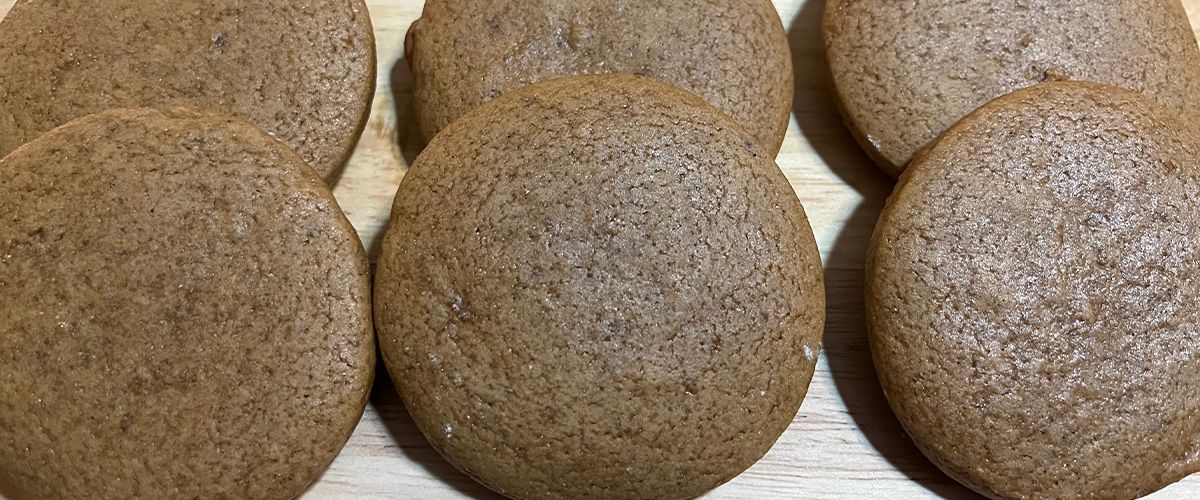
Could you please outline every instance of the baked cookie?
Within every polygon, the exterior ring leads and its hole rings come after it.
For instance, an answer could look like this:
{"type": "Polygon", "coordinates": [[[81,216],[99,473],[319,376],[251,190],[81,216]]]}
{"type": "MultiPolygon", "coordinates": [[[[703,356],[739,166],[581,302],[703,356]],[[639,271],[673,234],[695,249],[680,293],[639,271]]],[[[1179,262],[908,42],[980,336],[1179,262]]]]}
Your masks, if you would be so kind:
{"type": "Polygon", "coordinates": [[[812,377],[825,317],[821,262],[803,208],[779,168],[731,119],[692,94],[641,76],[609,75],[556,79],[506,94],[465,115],[432,140],[405,177],[397,195],[376,275],[376,317],[384,359],[416,424],[448,460],[489,487],[512,498],[690,498],[731,479],[762,457],[793,419],[812,377]]]}
{"type": "Polygon", "coordinates": [[[16,498],[293,498],[314,481],[339,451],[362,415],[373,376],[374,356],[368,266],[362,246],[325,184],[294,152],[245,122],[177,110],[117,110],[81,118],[41,136],[0,160],[0,342],[0,483],[16,498]]]}
{"type": "Polygon", "coordinates": [[[883,389],[897,416],[925,454],[952,477],[994,498],[1133,498],[1155,491],[1197,470],[1200,425],[1200,239],[1200,128],[1140,93],[1091,83],[1046,83],[999,98],[955,125],[913,161],[881,216],[868,258],[867,307],[871,346],[883,389]]]}
{"type": "Polygon", "coordinates": [[[299,2],[288,0],[96,0],[69,2],[50,0],[19,0],[0,24],[0,157],[48,130],[80,116],[113,108],[189,106],[240,116],[289,145],[330,183],[335,182],[365,126],[375,85],[375,47],[370,19],[363,0],[322,0],[299,2]]]}
{"type": "Polygon", "coordinates": [[[794,92],[791,59],[786,32],[770,0],[727,0],[700,2],[688,0],[637,0],[617,2],[606,0],[426,0],[422,17],[410,27],[405,50],[413,73],[415,109],[420,128],[427,140],[472,108],[499,95],[539,81],[565,76],[616,73],[638,74],[680,86],[708,100],[745,127],[769,156],[777,154],[786,132],[794,92]]]}
{"type": "Polygon", "coordinates": [[[915,153],[964,116],[994,98],[1043,81],[1076,80],[1100,82],[1142,91],[1194,118],[1200,109],[1200,52],[1180,0],[1112,0],[1082,3],[1076,0],[995,0],[991,1],[923,0],[900,2],[889,0],[828,0],[825,13],[824,36],[836,97],[848,127],[881,168],[897,177],[915,153]]]}

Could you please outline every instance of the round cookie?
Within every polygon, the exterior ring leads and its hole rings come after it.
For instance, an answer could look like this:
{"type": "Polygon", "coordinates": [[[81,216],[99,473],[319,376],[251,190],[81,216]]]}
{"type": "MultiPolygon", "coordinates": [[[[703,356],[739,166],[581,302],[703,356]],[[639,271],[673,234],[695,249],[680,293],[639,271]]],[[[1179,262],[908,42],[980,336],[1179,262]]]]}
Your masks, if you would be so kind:
{"type": "Polygon", "coordinates": [[[501,96],[455,122],[432,141],[406,175],[398,192],[376,275],[376,317],[384,359],[418,427],[448,460],[492,489],[513,498],[691,498],[731,479],[763,456],[793,419],[813,373],[824,321],[824,289],[819,254],[801,204],[777,165],[731,119],[692,94],[644,77],[609,75],[565,78],[541,83],[501,96]]]}
{"type": "Polygon", "coordinates": [[[289,145],[329,183],[336,181],[366,124],[375,86],[375,48],[371,23],[364,0],[321,0],[305,2],[286,0],[94,0],[75,2],[24,0],[17,2],[0,24],[0,157],[54,127],[84,115],[114,108],[186,106],[222,112],[246,119],[289,145]]]}
{"type": "Polygon", "coordinates": [[[779,16],[770,0],[729,0],[698,2],[687,0],[637,0],[617,2],[606,0],[426,0],[422,17],[410,27],[405,52],[413,73],[415,110],[420,128],[427,140],[471,109],[499,95],[543,80],[575,75],[621,73],[643,75],[679,86],[701,96],[742,124],[770,157],[778,152],[786,132],[794,92],[790,47],[779,16]]]}
{"type": "Polygon", "coordinates": [[[958,120],[994,98],[1043,81],[1066,80],[1094,81],[1142,91],[1194,118],[1200,110],[1200,52],[1180,0],[1117,0],[1085,3],[1074,0],[1001,0],[987,1],[927,0],[900,2],[889,0],[828,0],[824,21],[825,43],[837,100],[849,129],[882,169],[897,177],[913,156],[921,149],[958,120]]]}
{"type": "Polygon", "coordinates": [[[883,389],[897,416],[922,451],[949,475],[993,498],[1134,498],[1159,489],[1197,470],[1200,430],[1200,280],[1200,129],[1141,93],[1096,84],[1061,82],[1042,84],[999,98],[956,124],[913,161],[887,205],[875,233],[867,266],[867,309],[871,346],[883,389]]]}
{"type": "Polygon", "coordinates": [[[323,181],[292,151],[243,121],[179,110],[117,110],[81,118],[41,136],[0,161],[0,347],[0,483],[13,498],[294,498],[316,479],[342,448],[363,412],[373,376],[374,356],[368,264],[361,244],[323,181]]]}

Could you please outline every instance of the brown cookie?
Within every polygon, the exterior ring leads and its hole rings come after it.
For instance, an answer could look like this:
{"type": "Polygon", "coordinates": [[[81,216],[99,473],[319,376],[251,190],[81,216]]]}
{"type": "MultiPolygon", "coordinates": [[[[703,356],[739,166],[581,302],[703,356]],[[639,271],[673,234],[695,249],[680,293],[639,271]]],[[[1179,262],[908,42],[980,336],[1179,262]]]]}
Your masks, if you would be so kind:
{"type": "Polygon", "coordinates": [[[641,76],[609,75],[556,79],[506,94],[467,114],[436,137],[407,173],[397,194],[376,277],[376,316],[385,361],[417,425],[446,458],[488,486],[512,498],[690,498],[731,479],[759,459],[790,424],[812,376],[824,320],[821,262],[803,208],[779,168],[733,120],[692,94],[641,76]]]}
{"type": "Polygon", "coordinates": [[[825,10],[824,36],[836,97],[848,127],[881,168],[897,177],[915,153],[964,116],[994,98],[1043,81],[1060,80],[1094,81],[1142,91],[1194,117],[1200,116],[1200,52],[1180,0],[1108,0],[1094,3],[1074,0],[995,0],[989,1],[925,0],[900,2],[892,0],[829,0],[825,10]]]}
{"type": "Polygon", "coordinates": [[[329,182],[335,182],[362,132],[369,114],[375,83],[375,47],[370,18],[363,0],[321,0],[301,2],[290,0],[95,0],[85,1],[19,0],[0,24],[0,157],[49,129],[81,116],[113,108],[190,106],[240,116],[288,144],[329,182]]]}
{"type": "Polygon", "coordinates": [[[999,98],[954,126],[913,161],[882,215],[868,260],[867,307],[872,351],[884,391],[901,422],[926,455],[952,477],[995,498],[1132,498],[1153,492],[1197,470],[1200,432],[1200,222],[1200,128],[1142,94],[1096,83],[1046,83],[999,98]]]}
{"type": "Polygon", "coordinates": [[[27,144],[0,161],[0,335],[0,482],[14,498],[293,498],[318,477],[348,439],[365,406],[374,368],[368,265],[361,244],[323,181],[292,151],[245,122],[187,111],[117,110],[78,119],[27,144]]]}
{"type": "Polygon", "coordinates": [[[420,127],[427,140],[475,106],[499,95],[539,81],[565,76],[616,73],[638,74],[683,87],[711,102],[746,128],[770,157],[778,152],[787,129],[793,94],[793,77],[788,39],[775,8],[769,0],[728,0],[697,2],[690,0],[637,0],[617,2],[606,0],[426,0],[423,15],[410,29],[405,49],[414,78],[414,103],[420,127]]]}

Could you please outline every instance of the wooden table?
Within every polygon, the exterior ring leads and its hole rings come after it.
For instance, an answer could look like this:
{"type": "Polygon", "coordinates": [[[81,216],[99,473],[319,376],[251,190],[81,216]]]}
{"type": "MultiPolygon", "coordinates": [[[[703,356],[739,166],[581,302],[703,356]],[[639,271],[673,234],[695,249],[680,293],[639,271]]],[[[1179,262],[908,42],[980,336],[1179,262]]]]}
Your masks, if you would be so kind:
{"type": "MultiPolygon", "coordinates": [[[[828,318],[822,355],[809,392],[794,422],[766,457],[739,477],[707,495],[716,499],[807,498],[971,498],[973,494],[942,474],[918,452],[896,422],[878,386],[868,351],[863,312],[862,268],[865,246],[892,183],[862,154],[844,128],[832,103],[825,74],[819,24],[825,0],[774,0],[788,31],[795,63],[796,88],[793,120],[777,162],[787,175],[806,208],[826,266],[828,318]]],[[[378,43],[379,73],[371,120],[335,194],[373,256],[399,180],[422,147],[411,112],[411,76],[403,59],[403,39],[409,24],[421,14],[422,0],[368,0],[378,43]]],[[[304,497],[308,499],[345,498],[497,498],[442,460],[418,432],[382,371],[366,413],[346,447],[324,476],[304,497]]],[[[1151,498],[1200,498],[1200,474],[1161,491],[1151,498]]],[[[1200,0],[1184,0],[1194,26],[1200,25],[1200,0]]],[[[0,0],[0,17],[7,13],[15,0],[0,0]]]]}

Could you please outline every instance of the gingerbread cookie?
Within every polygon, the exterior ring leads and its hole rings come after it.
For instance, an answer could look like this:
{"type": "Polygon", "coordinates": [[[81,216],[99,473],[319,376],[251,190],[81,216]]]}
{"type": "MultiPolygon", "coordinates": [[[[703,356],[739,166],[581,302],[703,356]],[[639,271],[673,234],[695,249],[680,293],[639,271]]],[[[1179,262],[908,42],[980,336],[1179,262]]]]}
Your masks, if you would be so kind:
{"type": "Polygon", "coordinates": [[[375,85],[375,51],[372,27],[364,0],[323,0],[304,2],[285,0],[94,0],[75,2],[24,0],[16,3],[0,24],[0,157],[42,133],[75,118],[112,108],[189,106],[234,115],[248,120],[290,146],[329,182],[336,180],[362,132],[369,113],[375,85]]]}
{"type": "Polygon", "coordinates": [[[994,498],[1133,498],[1153,492],[1197,470],[1200,428],[1200,287],[1200,128],[1142,94],[1096,83],[1046,83],[999,98],[953,126],[909,166],[880,219],[868,260],[867,307],[871,346],[882,385],[894,411],[923,452],[952,477],[994,498]]]}
{"type": "Polygon", "coordinates": [[[899,2],[891,0],[828,0],[824,23],[825,42],[837,100],[850,129],[883,170],[897,177],[915,153],[957,121],[995,97],[1041,82],[1059,80],[1094,81],[1142,91],[1194,118],[1200,115],[1200,52],[1180,0],[1116,0],[1100,2],[1082,2],[1067,0],[1007,0],[985,1],[931,0],[899,2]]]}
{"type": "Polygon", "coordinates": [[[778,166],[733,120],[692,94],[648,78],[612,75],[556,79],[506,94],[467,114],[434,138],[405,177],[397,195],[376,278],[376,316],[385,361],[416,424],[448,460],[489,487],[512,498],[692,498],[732,478],[761,458],[792,421],[813,373],[824,323],[824,296],[820,257],[802,207],[778,166]]]}
{"type": "Polygon", "coordinates": [[[324,182],[290,149],[243,121],[180,110],[117,110],[81,118],[41,136],[0,160],[0,347],[0,483],[18,498],[294,498],[316,479],[338,453],[361,417],[372,381],[374,362],[368,263],[359,241],[324,182]]]}
{"type": "Polygon", "coordinates": [[[767,0],[728,0],[716,2],[696,2],[688,0],[641,0],[618,2],[602,0],[426,0],[422,17],[411,26],[406,44],[407,57],[413,73],[415,106],[420,128],[427,139],[476,106],[499,95],[539,81],[573,75],[623,73],[648,76],[684,88],[703,97],[747,129],[767,155],[777,154],[787,129],[794,91],[790,51],[786,34],[773,4],[767,0]]]}

